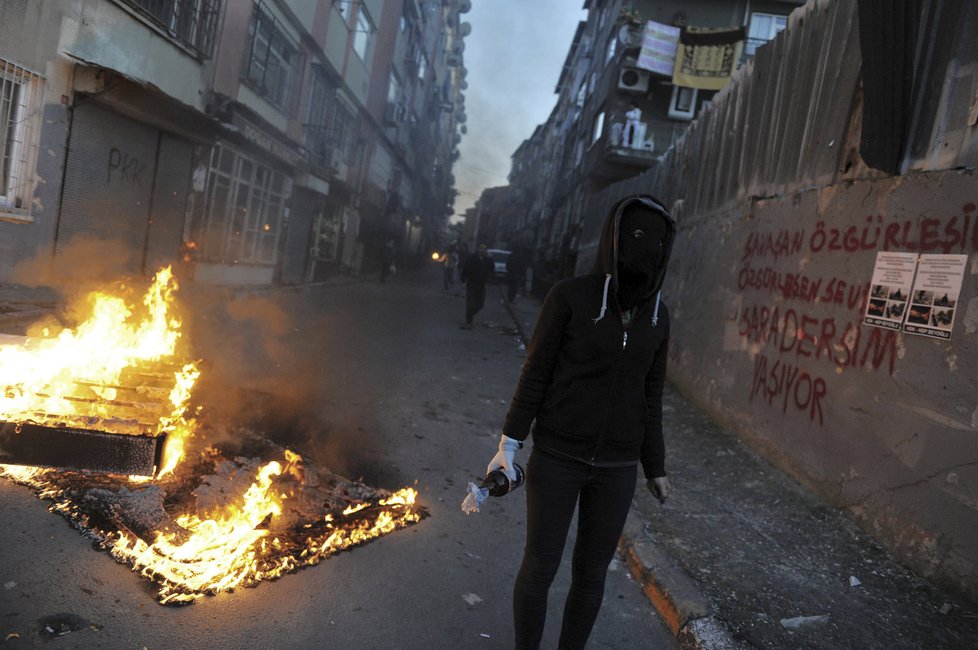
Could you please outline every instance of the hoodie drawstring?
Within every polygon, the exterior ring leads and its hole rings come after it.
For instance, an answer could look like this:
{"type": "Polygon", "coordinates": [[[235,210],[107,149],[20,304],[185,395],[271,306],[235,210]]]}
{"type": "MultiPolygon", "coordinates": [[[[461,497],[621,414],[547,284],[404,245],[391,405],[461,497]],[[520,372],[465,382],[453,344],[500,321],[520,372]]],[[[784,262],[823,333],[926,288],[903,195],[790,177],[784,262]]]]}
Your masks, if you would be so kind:
{"type": "Polygon", "coordinates": [[[607,299],[609,287],[612,278],[612,274],[607,274],[605,279],[603,292],[602,303],[599,314],[596,318],[592,318],[592,320],[595,324],[603,318],[606,312],[607,306],[607,299]]]}
{"type": "MultiPolygon", "coordinates": [[[[602,298],[602,303],[598,317],[592,318],[594,324],[604,318],[607,308],[607,300],[608,292],[612,276],[608,274],[605,279],[602,298]]],[[[652,327],[656,327],[658,323],[658,314],[661,296],[661,292],[657,292],[655,305],[651,320],[652,327]]]]}

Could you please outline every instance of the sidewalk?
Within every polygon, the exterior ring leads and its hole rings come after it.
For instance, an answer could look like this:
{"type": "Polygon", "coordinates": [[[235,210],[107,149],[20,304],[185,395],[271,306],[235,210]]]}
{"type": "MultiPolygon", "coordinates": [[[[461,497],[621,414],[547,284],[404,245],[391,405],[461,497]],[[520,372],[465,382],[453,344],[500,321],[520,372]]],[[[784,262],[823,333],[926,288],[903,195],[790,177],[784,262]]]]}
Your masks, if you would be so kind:
{"type": "MultiPolygon", "coordinates": [[[[640,482],[619,548],[652,603],[677,635],[682,648],[844,649],[978,649],[978,609],[907,571],[844,514],[832,508],[752,452],[731,433],[717,425],[669,384],[664,399],[667,459],[665,464],[675,491],[666,505],[660,505],[640,482]]],[[[520,296],[507,308],[524,338],[530,336],[540,305],[534,298],[520,296]]]]}

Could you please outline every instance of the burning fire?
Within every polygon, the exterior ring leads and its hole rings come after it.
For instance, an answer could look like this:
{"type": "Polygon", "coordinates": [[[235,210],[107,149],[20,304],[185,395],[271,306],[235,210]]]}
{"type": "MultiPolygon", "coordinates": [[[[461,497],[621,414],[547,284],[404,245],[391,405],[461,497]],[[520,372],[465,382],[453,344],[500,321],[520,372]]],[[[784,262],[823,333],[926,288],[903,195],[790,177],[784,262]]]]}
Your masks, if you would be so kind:
{"type": "Polygon", "coordinates": [[[170,472],[179,461],[186,438],[193,434],[193,424],[185,415],[190,394],[199,373],[195,363],[175,364],[174,359],[182,321],[172,314],[173,295],[178,286],[168,266],[160,271],[143,299],[144,308],[141,319],[123,298],[103,292],[92,292],[86,299],[87,318],[74,329],[67,328],[47,338],[30,338],[22,346],[0,345],[0,420],[11,422],[34,422],[42,425],[104,430],[122,434],[168,434],[166,466],[157,470],[160,475],[170,472]],[[149,413],[156,421],[146,422],[149,413]]]}
{"type": "Polygon", "coordinates": [[[415,504],[417,492],[410,487],[391,493],[318,473],[309,481],[300,455],[284,449],[284,459],[261,463],[249,488],[206,510],[199,507],[199,493],[226,468],[244,471],[210,447],[193,463],[179,463],[186,455],[186,443],[200,428],[196,415],[188,415],[188,405],[200,371],[196,363],[181,362],[177,352],[181,321],[173,313],[173,299],[177,286],[169,267],[159,272],[143,301],[143,318],[120,297],[98,292],[88,296],[88,318],[75,328],[17,346],[0,346],[0,419],[9,422],[36,422],[44,425],[103,429],[115,434],[167,434],[165,453],[153,483],[142,477],[114,477],[41,468],[0,465],[0,474],[31,486],[74,524],[89,531],[112,556],[158,584],[160,604],[191,603],[202,596],[249,586],[316,563],[334,553],[419,521],[427,513],[415,504]],[[193,493],[182,514],[171,516],[163,502],[193,493]],[[158,403],[158,418],[150,424],[138,414],[146,401],[158,403]],[[155,517],[149,525],[134,514],[155,508],[155,517]],[[167,380],[134,385],[133,376],[167,380]]]}

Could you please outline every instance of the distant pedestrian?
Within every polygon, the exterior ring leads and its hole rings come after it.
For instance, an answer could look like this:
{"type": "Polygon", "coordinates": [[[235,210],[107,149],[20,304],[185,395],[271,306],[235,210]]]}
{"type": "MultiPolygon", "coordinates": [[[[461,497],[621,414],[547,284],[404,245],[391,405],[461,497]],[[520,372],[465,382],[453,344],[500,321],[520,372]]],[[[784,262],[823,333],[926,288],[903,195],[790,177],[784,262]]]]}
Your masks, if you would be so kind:
{"type": "Polygon", "coordinates": [[[494,271],[494,263],[487,251],[486,244],[480,244],[475,254],[469,255],[462,269],[461,276],[466,288],[466,302],[465,323],[460,327],[464,329],[472,329],[474,317],[484,306],[487,280],[494,271]]]}
{"type": "Polygon", "coordinates": [[[393,237],[389,237],[383,249],[382,254],[380,277],[380,282],[384,283],[389,275],[393,274],[396,268],[395,264],[396,260],[396,256],[395,241],[393,237]]]}
{"type": "Polygon", "coordinates": [[[521,286],[525,283],[526,263],[523,253],[520,249],[515,249],[509,256],[506,263],[507,279],[507,301],[511,304],[515,299],[521,286]]]}
{"type": "Polygon", "coordinates": [[[563,611],[559,648],[584,648],[601,605],[608,566],[614,555],[634,494],[638,464],[642,466],[650,492],[663,503],[672,490],[664,468],[665,453],[662,430],[662,395],[665,381],[670,323],[667,310],[659,296],[675,232],[674,222],[660,202],[647,195],[633,195],[618,201],[607,215],[592,273],[557,282],[547,295],[537,321],[522,372],[507,414],[497,452],[486,471],[502,468],[513,480],[515,455],[532,430],[534,445],[526,467],[526,540],[523,559],[515,582],[513,608],[517,648],[539,648],[544,628],[549,588],[559,567],[569,526],[576,509],[578,516],[571,585],[563,611]]]}
{"type": "Polygon", "coordinates": [[[459,259],[454,245],[451,244],[439,260],[443,266],[443,287],[446,292],[450,291],[454,283],[454,278],[456,270],[459,263],[459,259]]]}
{"type": "Polygon", "coordinates": [[[464,280],[462,277],[462,271],[471,253],[468,248],[468,246],[465,242],[461,242],[457,249],[459,260],[459,265],[457,268],[460,283],[464,284],[464,280]]]}

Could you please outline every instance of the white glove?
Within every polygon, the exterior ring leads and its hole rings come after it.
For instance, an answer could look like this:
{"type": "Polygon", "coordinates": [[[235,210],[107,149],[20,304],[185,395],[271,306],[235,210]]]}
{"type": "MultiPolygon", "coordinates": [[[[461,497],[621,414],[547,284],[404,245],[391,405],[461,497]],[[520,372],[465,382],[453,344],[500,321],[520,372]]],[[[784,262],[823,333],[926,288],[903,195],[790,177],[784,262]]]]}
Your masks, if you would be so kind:
{"type": "Polygon", "coordinates": [[[504,472],[511,481],[515,481],[517,476],[514,466],[515,455],[517,450],[523,448],[523,442],[510,438],[503,434],[500,439],[498,447],[498,451],[487,467],[487,474],[498,468],[503,468],[504,472]]]}

